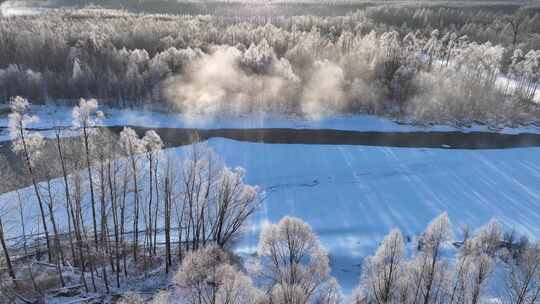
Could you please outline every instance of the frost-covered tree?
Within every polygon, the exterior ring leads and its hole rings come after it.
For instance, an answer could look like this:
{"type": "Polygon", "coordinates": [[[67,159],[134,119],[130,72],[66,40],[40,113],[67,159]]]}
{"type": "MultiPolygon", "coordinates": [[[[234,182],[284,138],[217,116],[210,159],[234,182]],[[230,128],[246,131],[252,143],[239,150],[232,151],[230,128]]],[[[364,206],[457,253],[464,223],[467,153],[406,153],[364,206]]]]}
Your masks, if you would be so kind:
{"type": "Polygon", "coordinates": [[[182,209],[181,213],[186,222],[185,227],[179,234],[180,244],[183,237],[185,241],[185,251],[196,250],[201,246],[205,246],[211,235],[210,222],[210,212],[211,202],[216,185],[216,181],[222,165],[215,154],[204,146],[194,145],[183,163],[180,181],[181,185],[182,205],[182,209]]]}
{"type": "Polygon", "coordinates": [[[225,264],[220,266],[217,271],[217,280],[220,285],[216,293],[216,304],[253,304],[262,303],[264,298],[264,293],[260,290],[254,287],[251,278],[239,271],[233,266],[225,264]]]}
{"type": "Polygon", "coordinates": [[[439,38],[440,32],[436,29],[432,31],[429,39],[424,47],[424,51],[425,51],[428,57],[428,70],[431,70],[432,66],[434,60],[436,60],[441,57],[440,56],[441,49],[442,47],[439,38]]]}
{"type": "Polygon", "coordinates": [[[448,303],[468,303],[477,304],[481,299],[482,293],[488,282],[494,270],[496,254],[500,247],[501,243],[501,230],[499,224],[493,220],[481,228],[473,238],[465,240],[456,260],[453,270],[448,288],[448,303]]]}
{"type": "Polygon", "coordinates": [[[128,127],[124,127],[120,134],[119,143],[125,158],[126,165],[125,166],[125,170],[131,169],[131,174],[133,186],[133,257],[135,261],[137,260],[139,241],[139,219],[140,205],[139,172],[140,167],[139,164],[139,155],[145,151],[144,144],[133,129],[128,127]]]}
{"type": "Polygon", "coordinates": [[[159,158],[158,152],[163,148],[163,142],[159,135],[153,130],[151,130],[146,132],[144,136],[141,140],[144,147],[149,165],[149,186],[148,203],[146,231],[147,234],[149,254],[151,258],[153,251],[155,254],[156,247],[155,238],[157,231],[157,214],[159,207],[157,204],[159,203],[158,180],[157,174],[158,170],[159,158]],[[156,194],[156,201],[155,212],[152,205],[154,196],[154,189],[156,194]],[[154,217],[152,216],[154,212],[154,217]]]}
{"type": "Polygon", "coordinates": [[[412,293],[413,303],[422,303],[424,304],[437,303],[444,294],[445,284],[448,268],[448,262],[442,259],[443,250],[445,245],[452,237],[451,225],[447,214],[443,213],[436,218],[430,223],[418,242],[418,247],[419,251],[415,258],[408,264],[408,270],[411,274],[412,293]]]}
{"type": "Polygon", "coordinates": [[[374,256],[367,257],[364,261],[362,273],[361,286],[366,301],[380,304],[383,303],[391,303],[398,302],[398,285],[401,274],[402,276],[405,251],[403,237],[398,229],[394,229],[383,239],[382,243],[377,250],[374,256]]]}
{"type": "Polygon", "coordinates": [[[91,147],[93,138],[91,137],[96,134],[94,128],[97,122],[103,117],[103,112],[97,110],[98,108],[98,103],[96,99],[84,100],[86,99],[80,99],[79,104],[73,108],[72,115],[74,127],[80,128],[82,132],[88,177],[89,183],[91,203],[92,210],[93,224],[94,243],[96,251],[99,250],[98,239],[98,232],[96,214],[96,203],[92,167],[92,162],[91,147]]]}
{"type": "Polygon", "coordinates": [[[540,245],[536,244],[533,244],[526,247],[515,260],[511,260],[508,266],[507,272],[507,276],[505,280],[506,284],[506,300],[508,303],[523,304],[535,304],[540,302],[540,245]]]}
{"type": "Polygon", "coordinates": [[[258,45],[251,44],[249,48],[244,52],[242,57],[241,62],[246,68],[255,73],[261,73],[266,72],[270,69],[271,65],[276,59],[276,57],[273,50],[266,39],[263,39],[258,45]]]}
{"type": "Polygon", "coordinates": [[[331,280],[328,255],[311,229],[309,225],[299,219],[285,216],[280,222],[266,226],[261,232],[258,248],[261,275],[268,280],[267,285],[273,303],[282,303],[305,304],[311,302],[317,303],[318,291],[331,280]]]}
{"type": "Polygon", "coordinates": [[[213,240],[219,245],[223,247],[236,238],[247,218],[256,211],[259,206],[260,201],[258,188],[244,184],[245,169],[239,168],[232,170],[225,166],[220,173],[217,181],[215,203],[212,204],[214,213],[211,225],[211,232],[213,240]]]}
{"type": "Polygon", "coordinates": [[[540,79],[540,51],[531,50],[525,55],[521,49],[516,49],[511,59],[512,61],[509,67],[509,74],[510,78],[507,83],[506,89],[506,93],[510,93],[518,98],[519,101],[524,102],[529,102],[533,101],[536,95],[538,86],[538,82],[540,79]]]}
{"type": "MultiPolygon", "coordinates": [[[[96,139],[97,133],[95,127],[104,116],[103,112],[98,110],[98,103],[96,99],[92,99],[88,100],[81,98],[78,105],[72,109],[73,126],[80,129],[84,146],[85,163],[88,181],[88,187],[90,191],[90,199],[92,214],[92,228],[94,239],[94,249],[96,254],[100,253],[96,208],[97,201],[94,180],[94,174],[92,169],[94,164],[94,157],[92,153],[96,139]]],[[[93,273],[95,268],[94,261],[90,258],[90,273],[91,273],[94,290],[97,290],[93,273]]],[[[106,270],[104,265],[102,268],[102,273],[107,291],[109,290],[106,270]]],[[[82,229],[84,230],[84,225],[82,225],[82,229]]],[[[106,233],[104,230],[100,233],[106,233]]],[[[89,251],[89,247],[86,249],[89,251]]]]}
{"type": "MultiPolygon", "coordinates": [[[[363,264],[360,285],[354,290],[349,302],[353,304],[391,303],[415,304],[422,303],[444,303],[453,304],[462,303],[477,304],[485,301],[485,290],[494,273],[498,257],[504,256],[503,244],[501,238],[501,228],[498,222],[493,220],[481,228],[472,236],[465,230],[463,242],[454,242],[458,249],[454,257],[446,248],[452,237],[448,215],[443,213],[431,222],[423,234],[418,237],[418,245],[412,257],[408,259],[402,237],[398,230],[392,231],[382,242],[375,255],[366,258],[363,264]]],[[[508,303],[517,303],[513,300],[525,287],[531,294],[540,290],[523,286],[536,286],[532,273],[536,271],[534,255],[524,255],[526,262],[522,263],[513,257],[504,258],[507,264],[507,289],[508,303]],[[519,268],[532,263],[532,268],[519,268]]]]}
{"type": "Polygon", "coordinates": [[[29,114],[29,103],[27,99],[17,96],[11,100],[10,105],[11,112],[9,115],[9,130],[12,141],[12,149],[15,153],[23,156],[28,174],[30,176],[40,211],[41,221],[45,235],[49,260],[52,260],[52,255],[49,235],[44,206],[44,202],[38,187],[38,182],[35,170],[36,162],[40,156],[43,145],[43,137],[40,133],[27,131],[29,125],[38,121],[38,117],[34,115],[29,114]]]}

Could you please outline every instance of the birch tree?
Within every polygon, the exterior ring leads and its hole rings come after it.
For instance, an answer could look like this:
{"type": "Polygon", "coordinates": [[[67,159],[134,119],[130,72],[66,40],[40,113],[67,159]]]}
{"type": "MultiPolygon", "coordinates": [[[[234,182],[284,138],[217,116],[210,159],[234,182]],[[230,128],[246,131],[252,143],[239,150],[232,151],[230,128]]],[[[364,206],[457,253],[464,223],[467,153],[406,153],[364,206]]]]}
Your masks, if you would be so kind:
{"type": "Polygon", "coordinates": [[[139,155],[144,152],[144,147],[136,132],[132,129],[125,126],[120,134],[120,138],[119,140],[121,148],[126,158],[126,171],[129,167],[131,170],[131,175],[134,189],[133,190],[133,233],[132,247],[133,249],[133,258],[137,262],[139,241],[139,220],[140,204],[139,174],[139,155]]]}
{"type": "Polygon", "coordinates": [[[94,128],[99,119],[103,118],[103,112],[97,110],[98,106],[98,103],[96,99],[84,100],[86,99],[80,99],[78,106],[75,106],[72,112],[73,123],[74,127],[82,129],[82,133],[84,145],[89,184],[92,211],[93,229],[95,250],[99,251],[98,238],[98,232],[96,214],[96,204],[94,186],[92,168],[92,164],[91,145],[92,137],[95,133],[94,128]]]}
{"type": "Polygon", "coordinates": [[[413,280],[411,282],[413,285],[412,291],[413,303],[421,303],[426,304],[433,303],[437,303],[444,294],[444,285],[447,274],[448,266],[447,262],[442,259],[443,245],[452,238],[452,233],[450,227],[450,222],[447,214],[443,213],[432,221],[428,226],[426,230],[419,240],[419,251],[416,257],[411,261],[409,271],[411,271],[413,280]]]}
{"type": "Polygon", "coordinates": [[[509,265],[507,266],[506,285],[506,302],[514,304],[533,304],[540,303],[540,246],[538,243],[527,246],[515,260],[511,260],[509,265]]]}
{"type": "Polygon", "coordinates": [[[158,177],[157,177],[159,161],[159,152],[163,146],[163,142],[159,136],[154,130],[147,131],[142,140],[142,144],[144,147],[149,166],[149,185],[148,204],[146,232],[148,243],[148,253],[150,258],[152,258],[152,253],[155,252],[155,232],[157,224],[157,213],[159,209],[158,202],[159,204],[159,198],[158,177]],[[155,212],[152,206],[154,195],[154,190],[156,194],[155,207],[155,212]],[[154,212],[154,217],[152,216],[154,212]]]}
{"type": "Polygon", "coordinates": [[[364,261],[363,266],[361,284],[367,301],[380,304],[385,303],[392,303],[397,302],[398,296],[398,289],[399,277],[402,275],[405,251],[403,238],[399,230],[394,229],[386,236],[377,250],[374,256],[367,257],[364,261]]]}
{"type": "Polygon", "coordinates": [[[29,113],[29,101],[23,98],[18,96],[11,100],[10,105],[11,112],[9,115],[9,130],[12,142],[12,150],[17,154],[22,155],[25,161],[26,168],[31,179],[35,195],[38,202],[38,206],[40,210],[41,221],[46,239],[48,258],[52,262],[52,254],[48,226],[44,206],[44,202],[40,192],[35,170],[35,166],[41,154],[40,150],[43,146],[43,138],[41,134],[36,132],[31,132],[27,130],[28,125],[38,122],[38,117],[29,113]]]}

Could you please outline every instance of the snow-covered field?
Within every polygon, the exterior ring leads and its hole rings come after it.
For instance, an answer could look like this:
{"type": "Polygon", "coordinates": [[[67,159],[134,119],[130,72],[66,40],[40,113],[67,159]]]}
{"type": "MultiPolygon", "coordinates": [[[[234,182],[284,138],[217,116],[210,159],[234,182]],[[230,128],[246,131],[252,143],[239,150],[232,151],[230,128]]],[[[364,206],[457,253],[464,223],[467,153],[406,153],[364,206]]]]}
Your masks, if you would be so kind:
{"type": "MultiPolygon", "coordinates": [[[[458,234],[460,225],[468,225],[473,229],[485,224],[491,218],[498,218],[508,229],[512,228],[533,238],[540,234],[540,148],[493,150],[457,150],[398,148],[354,146],[298,145],[278,145],[240,142],[224,139],[212,139],[207,143],[230,167],[243,166],[247,172],[246,178],[248,183],[258,185],[266,191],[266,197],[263,207],[251,220],[247,234],[239,243],[237,249],[239,253],[248,254],[255,251],[260,228],[268,222],[276,222],[285,215],[297,216],[309,222],[331,254],[333,273],[339,280],[345,292],[349,292],[357,282],[362,258],[373,253],[379,241],[393,228],[398,227],[408,236],[413,236],[421,232],[433,218],[444,211],[448,212],[458,234]]],[[[31,188],[22,192],[29,210],[35,208],[31,188]]],[[[0,203],[9,204],[16,202],[16,193],[0,195],[0,203]]],[[[185,147],[169,149],[168,153],[181,154],[185,152],[185,147]]],[[[17,230],[14,226],[7,232],[14,234],[17,230]]],[[[17,216],[14,212],[12,225],[16,224],[17,216]]]]}

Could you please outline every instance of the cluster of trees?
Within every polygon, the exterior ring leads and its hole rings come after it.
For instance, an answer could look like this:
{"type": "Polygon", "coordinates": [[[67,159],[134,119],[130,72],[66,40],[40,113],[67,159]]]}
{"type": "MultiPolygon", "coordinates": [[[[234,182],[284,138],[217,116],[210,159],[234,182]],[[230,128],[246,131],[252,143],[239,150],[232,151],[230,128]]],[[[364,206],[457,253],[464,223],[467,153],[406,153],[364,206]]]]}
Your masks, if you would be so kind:
{"type": "Polygon", "coordinates": [[[498,298],[498,303],[538,303],[540,292],[540,248],[538,244],[529,244],[526,239],[521,239],[516,246],[513,234],[503,234],[498,223],[493,220],[479,230],[476,234],[472,236],[465,228],[463,241],[452,243],[459,249],[454,256],[448,254],[449,241],[453,239],[451,225],[447,215],[442,214],[431,222],[423,234],[418,237],[416,252],[409,257],[406,252],[404,239],[399,230],[393,230],[384,239],[375,254],[365,259],[360,284],[354,293],[352,304],[381,303],[484,303],[486,296],[498,298]],[[496,279],[497,289],[488,295],[486,289],[492,279],[496,279]]]}
{"type": "Polygon", "coordinates": [[[63,13],[55,12],[32,17],[8,17],[0,19],[0,94],[5,101],[9,96],[22,95],[38,102],[66,100],[71,101],[81,97],[97,96],[101,101],[120,106],[159,104],[198,114],[233,112],[270,111],[317,116],[340,112],[366,112],[392,115],[421,122],[469,123],[476,120],[495,125],[519,124],[537,119],[539,110],[533,100],[537,94],[540,63],[537,46],[533,43],[539,17],[520,11],[512,15],[489,13],[483,15],[450,9],[423,9],[382,7],[360,11],[351,15],[331,17],[307,16],[258,18],[250,17],[141,15],[110,11],[82,10],[63,13]],[[502,28],[493,39],[480,39],[468,23],[478,24],[481,20],[488,20],[502,28]],[[408,25],[393,26],[389,20],[401,20],[408,25]],[[403,12],[403,18],[393,18],[403,12]]]}
{"type": "MultiPolygon", "coordinates": [[[[19,202],[6,202],[2,209],[10,207],[19,211],[20,219],[9,218],[12,227],[18,223],[21,235],[7,239],[0,219],[0,237],[6,272],[13,281],[13,289],[2,289],[5,297],[12,300],[17,298],[18,282],[31,280],[38,295],[41,290],[33,275],[32,266],[46,253],[46,262],[57,270],[52,276],[55,284],[64,287],[77,282],[87,291],[109,291],[113,288],[121,288],[122,282],[147,273],[159,263],[168,273],[175,260],[182,260],[187,253],[211,244],[227,249],[237,238],[248,218],[259,206],[261,199],[259,188],[244,184],[244,169],[229,169],[212,151],[196,144],[184,158],[161,151],[163,143],[156,131],[148,131],[141,139],[133,129],[125,128],[118,137],[95,127],[101,116],[96,100],[81,100],[73,109],[73,123],[81,138],[75,140],[64,137],[67,133],[60,129],[55,130],[55,139],[48,140],[46,145],[42,135],[27,129],[37,118],[28,112],[29,101],[18,96],[10,102],[9,128],[12,139],[12,148],[24,161],[24,174],[31,180],[33,196],[24,199],[19,196],[19,202]],[[34,223],[32,210],[36,210],[38,220],[34,223]]],[[[2,171],[5,180],[18,177],[2,171]]]]}
{"type": "Polygon", "coordinates": [[[241,304],[278,303],[319,303],[336,304],[340,303],[340,288],[336,280],[330,276],[330,267],[328,254],[324,250],[309,225],[297,218],[285,217],[279,223],[268,226],[261,233],[258,249],[256,265],[252,267],[252,275],[258,278],[259,284],[254,284],[248,275],[240,270],[241,265],[236,265],[227,254],[215,246],[210,246],[198,251],[193,252],[183,260],[174,278],[174,289],[168,293],[172,295],[179,295],[182,301],[175,301],[176,297],[168,297],[172,299],[161,303],[237,303],[241,304]]]}
{"type": "MultiPolygon", "coordinates": [[[[231,303],[252,304],[275,303],[299,304],[316,303],[326,304],[349,303],[354,304],[407,303],[485,303],[492,296],[496,303],[531,304],[540,302],[540,247],[525,240],[516,243],[512,234],[503,234],[497,221],[490,222],[473,235],[464,230],[464,241],[451,243],[453,239],[451,225],[447,215],[442,214],[431,222],[424,233],[416,238],[416,249],[406,249],[404,238],[399,230],[392,230],[382,241],[375,254],[364,259],[359,285],[348,299],[342,297],[338,283],[329,274],[329,264],[327,255],[309,226],[300,219],[288,217],[263,229],[261,233],[255,265],[246,271],[228,254],[213,244],[189,253],[182,262],[174,278],[172,287],[155,295],[151,301],[155,304],[177,303],[188,304],[220,304],[231,303]],[[498,287],[496,294],[485,291],[493,278],[498,287]]],[[[134,292],[123,297],[122,304],[143,304],[143,299],[134,292]]]]}
{"type": "Polygon", "coordinates": [[[479,8],[474,5],[461,7],[432,7],[402,6],[390,5],[366,8],[366,15],[380,25],[397,29],[402,32],[419,31],[427,32],[438,29],[444,32],[455,32],[462,36],[466,35],[472,40],[482,43],[490,41],[494,44],[498,44],[520,48],[526,51],[540,48],[540,16],[537,9],[508,5],[489,9],[489,5],[479,8]]]}
{"type": "MultiPolygon", "coordinates": [[[[159,304],[173,303],[192,304],[260,304],[271,303],[304,304],[308,303],[339,304],[342,300],[340,287],[335,279],[329,275],[330,271],[329,258],[310,226],[298,218],[285,217],[277,223],[267,226],[261,232],[257,255],[249,271],[230,253],[213,244],[187,254],[172,279],[173,283],[170,289],[158,292],[153,297],[150,303],[159,304]]],[[[119,303],[126,304],[144,304],[143,298],[135,292],[125,294],[119,303]]]]}

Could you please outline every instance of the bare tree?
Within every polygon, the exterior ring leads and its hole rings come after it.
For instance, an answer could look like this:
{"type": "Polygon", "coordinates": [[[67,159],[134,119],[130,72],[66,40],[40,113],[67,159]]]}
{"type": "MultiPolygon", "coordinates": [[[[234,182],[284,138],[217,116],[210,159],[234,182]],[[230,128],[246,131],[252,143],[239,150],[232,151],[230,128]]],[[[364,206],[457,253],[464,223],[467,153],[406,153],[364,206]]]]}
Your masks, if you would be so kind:
{"type": "Polygon", "coordinates": [[[243,180],[245,172],[242,168],[236,168],[234,171],[226,167],[221,170],[219,178],[216,184],[216,197],[213,205],[215,217],[212,224],[211,229],[213,239],[219,246],[223,247],[230,241],[236,237],[242,226],[248,217],[256,211],[260,204],[259,191],[257,187],[253,187],[245,184],[243,180]]]}
{"type": "Polygon", "coordinates": [[[472,258],[470,273],[471,278],[470,297],[470,304],[476,304],[480,302],[482,293],[486,285],[494,270],[496,254],[500,247],[501,243],[501,229],[498,223],[494,220],[492,220],[477,233],[476,236],[466,243],[464,248],[465,254],[469,253],[471,260],[472,258]]]}
{"type": "Polygon", "coordinates": [[[60,164],[61,173],[64,186],[64,193],[65,203],[66,217],[68,225],[68,235],[70,246],[72,259],[75,261],[77,256],[75,252],[75,248],[73,240],[72,222],[71,213],[72,207],[69,187],[68,176],[61,138],[61,130],[57,128],[55,131],[56,144],[56,148],[58,155],[58,160],[60,164]]]}
{"type": "Polygon", "coordinates": [[[91,141],[91,137],[96,131],[92,129],[96,123],[96,119],[99,119],[103,117],[103,113],[101,111],[97,111],[98,105],[97,100],[93,99],[87,100],[80,98],[79,105],[74,107],[72,114],[75,127],[80,127],[82,131],[88,176],[92,211],[94,242],[96,252],[99,250],[97,222],[96,215],[96,207],[93,177],[92,170],[91,141]]]}
{"type": "Polygon", "coordinates": [[[445,243],[451,239],[451,235],[450,222],[446,213],[443,213],[431,222],[422,236],[419,241],[419,253],[410,265],[410,270],[413,274],[413,279],[411,283],[414,285],[412,292],[413,299],[413,303],[421,303],[426,304],[438,302],[439,297],[443,295],[444,289],[444,282],[448,265],[443,261],[441,261],[442,248],[445,243]]]}
{"type": "Polygon", "coordinates": [[[157,225],[157,212],[159,208],[159,190],[157,187],[158,176],[157,178],[159,156],[159,152],[163,146],[163,142],[159,136],[155,131],[151,130],[146,132],[145,136],[141,139],[149,164],[149,176],[148,213],[147,215],[148,219],[146,227],[146,233],[149,246],[147,248],[150,259],[152,258],[152,254],[155,250],[155,229],[157,225]],[[154,194],[154,189],[156,193],[156,201],[155,211],[154,211],[152,206],[154,194]],[[152,216],[155,213],[154,222],[152,216]],[[154,241],[152,240],[154,236],[154,241]]]}
{"type": "Polygon", "coordinates": [[[40,150],[43,145],[43,138],[41,134],[37,133],[31,133],[26,129],[28,125],[38,121],[38,116],[28,115],[29,102],[25,99],[21,97],[16,97],[11,100],[10,107],[12,112],[9,116],[9,128],[12,141],[12,148],[15,153],[23,155],[28,173],[32,181],[33,188],[37,199],[46,240],[48,257],[52,262],[52,255],[48,229],[44,207],[44,203],[39,190],[36,174],[34,168],[36,162],[41,154],[40,150]]]}
{"type": "Polygon", "coordinates": [[[397,302],[398,297],[397,288],[399,277],[402,271],[404,255],[405,251],[403,238],[399,230],[394,229],[385,237],[374,256],[366,258],[363,265],[362,276],[362,285],[365,295],[369,301],[380,304],[385,303],[392,303],[397,302]]]}
{"type": "Polygon", "coordinates": [[[48,215],[53,232],[54,244],[54,257],[58,275],[62,287],[65,287],[65,281],[63,275],[62,266],[65,265],[65,259],[60,237],[60,233],[56,218],[55,204],[57,199],[57,195],[54,186],[54,179],[57,173],[57,170],[60,164],[57,161],[56,154],[51,145],[45,145],[42,149],[42,163],[47,164],[40,169],[45,180],[46,186],[46,195],[44,201],[48,208],[48,215]]]}
{"type": "Polygon", "coordinates": [[[6,244],[4,232],[4,228],[2,220],[2,216],[0,214],[0,244],[2,247],[2,249],[8,272],[9,276],[13,279],[15,280],[16,278],[15,272],[14,272],[11,260],[9,253],[7,244],[6,244]]]}
{"type": "Polygon", "coordinates": [[[521,35],[528,20],[528,17],[526,11],[522,9],[518,9],[513,15],[508,16],[505,18],[510,28],[512,36],[512,47],[515,48],[520,36],[521,35]]]}
{"type": "Polygon", "coordinates": [[[540,244],[534,244],[526,247],[519,256],[515,260],[511,260],[508,265],[506,281],[506,296],[507,303],[518,304],[534,304],[540,302],[540,244]]]}
{"type": "MultiPolygon", "coordinates": [[[[134,190],[134,203],[133,208],[134,212],[133,227],[133,257],[135,261],[137,261],[139,237],[139,222],[140,200],[138,177],[139,166],[138,163],[138,155],[144,152],[144,146],[134,130],[130,128],[124,128],[120,135],[120,145],[126,157],[126,161],[131,168],[131,172],[134,190]]],[[[126,166],[127,171],[128,166],[126,166]]]]}
{"type": "MultiPolygon", "coordinates": [[[[173,200],[173,186],[174,180],[172,164],[172,160],[170,156],[167,156],[163,175],[164,180],[163,184],[164,216],[165,247],[165,252],[166,256],[165,260],[166,268],[166,273],[169,273],[170,268],[172,265],[171,242],[171,223],[173,200]]],[[[179,226],[179,231],[181,228],[179,226]]]]}
{"type": "Polygon", "coordinates": [[[183,202],[182,209],[182,218],[185,214],[187,220],[186,227],[186,238],[185,251],[197,250],[200,242],[205,243],[207,238],[206,231],[209,204],[212,192],[218,171],[218,166],[215,159],[215,155],[209,150],[194,144],[192,149],[183,164],[181,181],[182,185],[181,189],[183,202]]]}

